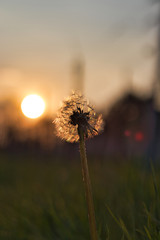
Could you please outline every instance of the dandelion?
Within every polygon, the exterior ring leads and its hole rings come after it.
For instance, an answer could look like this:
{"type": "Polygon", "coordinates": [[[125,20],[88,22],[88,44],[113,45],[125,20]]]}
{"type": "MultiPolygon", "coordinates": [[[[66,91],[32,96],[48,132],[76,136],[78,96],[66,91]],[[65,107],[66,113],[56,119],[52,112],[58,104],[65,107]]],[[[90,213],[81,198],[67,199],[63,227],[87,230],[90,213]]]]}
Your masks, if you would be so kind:
{"type": "Polygon", "coordinates": [[[80,93],[74,92],[69,98],[65,100],[57,115],[57,117],[54,122],[55,122],[56,127],[57,131],[57,136],[69,142],[77,142],[79,139],[79,135],[80,127],[83,132],[86,140],[86,138],[88,138],[92,137],[98,134],[102,129],[103,124],[102,115],[97,115],[94,109],[86,99],[80,93]]]}
{"type": "Polygon", "coordinates": [[[57,117],[54,122],[56,127],[57,132],[57,136],[69,142],[75,142],[79,141],[81,160],[83,180],[84,182],[85,192],[88,209],[88,214],[90,230],[91,238],[93,240],[98,240],[96,225],[95,214],[92,194],[91,185],[88,168],[85,144],[85,140],[98,134],[103,128],[103,124],[102,115],[97,115],[94,109],[84,97],[84,96],[77,92],[74,92],[69,98],[65,100],[57,115],[57,117]]]}

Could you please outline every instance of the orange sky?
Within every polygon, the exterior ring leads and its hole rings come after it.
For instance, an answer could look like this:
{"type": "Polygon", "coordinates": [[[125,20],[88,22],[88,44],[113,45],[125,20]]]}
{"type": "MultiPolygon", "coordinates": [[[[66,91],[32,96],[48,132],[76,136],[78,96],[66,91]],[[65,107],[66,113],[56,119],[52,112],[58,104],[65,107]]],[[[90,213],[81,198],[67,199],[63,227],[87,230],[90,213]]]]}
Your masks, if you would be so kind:
{"type": "Polygon", "coordinates": [[[153,23],[154,17],[156,17],[158,12],[158,5],[147,5],[146,1],[129,1],[125,0],[113,1],[83,1],[48,1],[35,0],[35,1],[6,0],[0,2],[0,27],[1,31],[0,48],[0,86],[1,98],[11,96],[15,97],[20,103],[24,96],[29,94],[36,93],[40,95],[45,99],[48,112],[53,112],[58,108],[60,100],[67,96],[72,88],[72,69],[73,61],[78,58],[84,62],[85,68],[85,93],[93,102],[97,107],[101,107],[105,104],[109,106],[114,101],[116,97],[131,89],[139,95],[148,95],[151,93],[156,57],[155,53],[156,45],[157,28],[153,23]]]}

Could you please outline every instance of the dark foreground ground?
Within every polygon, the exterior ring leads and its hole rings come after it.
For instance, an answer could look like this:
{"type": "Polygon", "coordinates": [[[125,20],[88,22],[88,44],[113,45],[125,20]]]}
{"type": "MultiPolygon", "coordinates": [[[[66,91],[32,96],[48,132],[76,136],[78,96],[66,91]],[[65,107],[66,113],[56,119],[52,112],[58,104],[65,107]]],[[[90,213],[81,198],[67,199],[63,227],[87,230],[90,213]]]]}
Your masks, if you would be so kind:
{"type": "MultiPolygon", "coordinates": [[[[78,158],[73,160],[63,159],[59,159],[53,156],[51,157],[20,154],[12,154],[0,153],[0,239],[5,240],[90,240],[86,206],[81,171],[80,161],[78,158]]],[[[140,159],[136,160],[116,159],[95,159],[89,156],[89,165],[93,191],[97,223],[99,235],[101,240],[118,240],[122,239],[135,240],[156,240],[160,239],[160,203],[159,199],[160,171],[160,167],[155,167],[153,172],[145,167],[145,163],[140,159]]]]}

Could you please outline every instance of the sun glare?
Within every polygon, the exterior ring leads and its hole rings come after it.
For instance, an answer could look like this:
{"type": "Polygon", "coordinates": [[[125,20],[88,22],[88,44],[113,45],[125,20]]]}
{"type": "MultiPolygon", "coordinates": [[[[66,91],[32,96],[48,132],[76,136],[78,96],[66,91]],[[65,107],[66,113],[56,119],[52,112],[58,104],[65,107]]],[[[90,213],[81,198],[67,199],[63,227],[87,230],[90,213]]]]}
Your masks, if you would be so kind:
{"type": "Polygon", "coordinates": [[[24,98],[21,104],[21,108],[24,115],[29,118],[34,119],[39,117],[44,113],[45,107],[45,103],[43,99],[39,96],[34,94],[35,95],[29,95],[24,98]]]}

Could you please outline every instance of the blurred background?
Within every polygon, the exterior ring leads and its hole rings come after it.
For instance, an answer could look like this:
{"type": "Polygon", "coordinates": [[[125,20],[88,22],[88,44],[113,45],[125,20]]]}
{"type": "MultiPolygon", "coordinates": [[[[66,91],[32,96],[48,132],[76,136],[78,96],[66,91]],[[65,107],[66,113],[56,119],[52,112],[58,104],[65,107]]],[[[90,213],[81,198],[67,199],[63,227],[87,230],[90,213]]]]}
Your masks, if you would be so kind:
{"type": "Polygon", "coordinates": [[[67,143],[57,138],[55,132],[54,120],[61,101],[69,95],[72,90],[80,90],[90,101],[94,105],[97,112],[103,114],[105,124],[104,131],[99,135],[86,141],[89,167],[93,191],[98,232],[101,239],[109,240],[126,239],[144,240],[159,239],[160,233],[160,195],[158,189],[160,185],[160,169],[156,163],[160,163],[160,4],[158,0],[111,0],[80,0],[44,0],[0,0],[0,7],[0,164],[0,240],[89,240],[89,232],[86,204],[82,178],[78,144],[67,143]],[[154,163],[157,168],[151,168],[150,162],[154,163]],[[114,221],[117,216],[118,224],[114,221]],[[108,207],[111,209],[109,214],[108,207]]]}
{"type": "MultiPolygon", "coordinates": [[[[0,149],[10,151],[28,151],[57,153],[60,145],[60,153],[74,149],[68,144],[61,143],[55,136],[53,121],[62,100],[74,90],[79,89],[94,104],[97,111],[103,113],[105,124],[104,133],[88,143],[88,148],[93,154],[112,155],[135,155],[156,158],[158,153],[160,137],[159,131],[160,91],[159,51],[160,45],[160,7],[158,1],[130,1],[126,0],[114,1],[49,1],[34,0],[36,1],[5,0],[0,2],[0,28],[1,32],[0,47],[0,149]],[[21,104],[24,98],[31,94],[38,94],[45,103],[45,109],[42,115],[33,119],[27,117],[22,113],[21,104]],[[94,148],[94,144],[98,144],[98,148],[94,148]]],[[[28,103],[28,111],[31,111],[31,103],[28,103]]]]}

